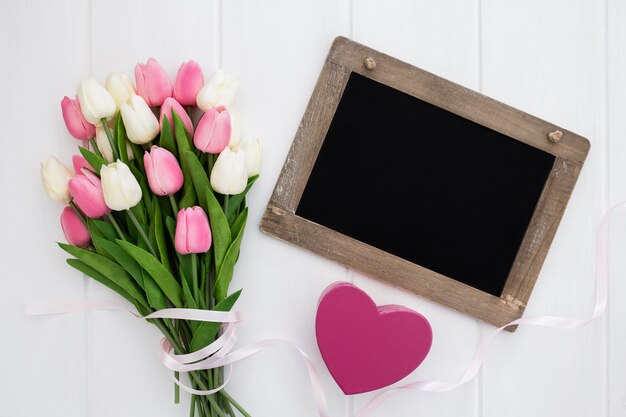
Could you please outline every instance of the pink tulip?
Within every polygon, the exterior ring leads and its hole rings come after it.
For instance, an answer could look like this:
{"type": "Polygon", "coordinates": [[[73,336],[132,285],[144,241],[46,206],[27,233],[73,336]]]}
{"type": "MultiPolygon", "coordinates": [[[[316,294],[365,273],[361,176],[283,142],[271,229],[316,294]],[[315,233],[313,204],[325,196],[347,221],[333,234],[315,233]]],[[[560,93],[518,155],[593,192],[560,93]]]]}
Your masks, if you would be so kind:
{"type": "Polygon", "coordinates": [[[87,247],[91,242],[91,238],[88,229],[82,222],[78,216],[71,207],[67,206],[63,210],[61,216],[61,226],[67,242],[71,245],[81,247],[87,247]]]}
{"type": "Polygon", "coordinates": [[[79,174],[72,178],[69,182],[69,190],[74,202],[85,215],[91,218],[99,218],[110,212],[110,208],[106,204],[103,192],[100,178],[87,169],[82,169],[79,174]]]}
{"type": "Polygon", "coordinates": [[[182,171],[176,158],[172,153],[165,149],[157,146],[152,146],[149,152],[145,152],[144,157],[144,164],[149,185],[151,190],[156,194],[161,196],[172,195],[182,188],[184,178],[182,171]]]}
{"type": "Polygon", "coordinates": [[[219,106],[208,109],[200,120],[193,138],[194,144],[198,149],[205,153],[218,154],[228,146],[231,134],[231,122],[229,113],[224,106],[219,106]]]}
{"type": "Polygon", "coordinates": [[[203,253],[208,251],[211,245],[211,233],[207,216],[203,209],[197,206],[191,208],[181,209],[178,213],[175,234],[175,247],[177,252],[181,254],[199,253],[203,253]]]}
{"type": "Polygon", "coordinates": [[[168,97],[164,102],[161,108],[160,113],[160,117],[161,131],[163,128],[163,119],[165,116],[168,120],[169,124],[172,128],[172,132],[174,130],[173,125],[172,109],[181,119],[186,128],[190,135],[193,135],[194,131],[193,124],[188,114],[178,102],[174,98],[168,97]]]}
{"type": "Polygon", "coordinates": [[[95,171],[94,170],[88,162],[83,156],[79,155],[73,155],[72,158],[72,162],[75,174],[76,173],[81,173],[82,169],[85,168],[91,171],[95,171]]]}
{"type": "Polygon", "coordinates": [[[79,140],[87,140],[90,138],[95,136],[95,126],[89,123],[85,118],[82,113],[79,101],[77,99],[73,100],[66,96],[65,96],[61,103],[63,119],[70,134],[75,138],[79,140]]]}
{"type": "Polygon", "coordinates": [[[153,107],[162,105],[166,98],[172,96],[172,87],[169,79],[165,71],[155,59],[150,58],[146,64],[140,63],[137,64],[134,71],[136,82],[137,92],[146,102],[149,106],[153,107]]]}
{"type": "Polygon", "coordinates": [[[174,98],[182,105],[195,105],[197,96],[204,84],[204,79],[201,68],[197,62],[192,60],[182,64],[179,69],[175,79],[173,91],[174,98]]]}

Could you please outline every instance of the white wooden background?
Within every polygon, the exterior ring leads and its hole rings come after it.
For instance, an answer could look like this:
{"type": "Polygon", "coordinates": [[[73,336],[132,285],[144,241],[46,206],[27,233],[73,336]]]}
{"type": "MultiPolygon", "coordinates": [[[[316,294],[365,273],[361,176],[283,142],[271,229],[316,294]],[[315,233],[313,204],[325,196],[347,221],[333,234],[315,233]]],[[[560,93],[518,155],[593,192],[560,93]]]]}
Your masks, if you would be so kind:
{"type": "MultiPolygon", "coordinates": [[[[489,328],[469,318],[345,269],[341,266],[262,234],[257,227],[332,40],[339,33],[589,137],[593,147],[529,304],[527,313],[586,317],[591,314],[594,294],[594,239],[602,211],[626,197],[626,2],[618,0],[428,0],[383,2],[379,0],[150,1],[146,0],[30,1],[0,1],[0,177],[2,181],[0,307],[0,416],[13,417],[42,415],[71,417],[136,416],[167,417],[188,415],[187,402],[174,406],[172,382],[154,357],[159,332],[126,314],[106,312],[35,318],[24,316],[27,303],[73,301],[114,298],[107,290],[64,265],[65,256],[52,242],[63,239],[58,219],[61,207],[48,200],[39,185],[39,162],[47,151],[63,157],[67,163],[76,143],[65,131],[59,107],[63,95],[72,95],[79,78],[93,76],[102,80],[111,69],[131,74],[135,63],[154,55],[173,76],[181,61],[195,58],[208,73],[220,65],[240,77],[243,86],[238,100],[245,131],[265,139],[264,173],[250,195],[250,220],[233,286],[245,288],[238,306],[247,313],[240,344],[279,336],[296,342],[323,368],[314,338],[313,321],[318,296],[330,282],[349,279],[369,292],[378,303],[404,304],[427,315],[434,329],[434,344],[424,364],[410,378],[459,379],[474,349],[489,328]]],[[[402,393],[378,410],[376,416],[569,416],[626,416],[626,256],[626,214],[614,222],[609,312],[583,330],[568,331],[528,328],[500,336],[478,378],[455,391],[439,394],[415,392],[402,393]]],[[[313,400],[303,364],[295,353],[278,347],[237,365],[230,390],[254,416],[316,416],[313,400]]],[[[324,369],[322,373],[333,416],[349,417],[373,396],[344,397],[324,369]]]]}

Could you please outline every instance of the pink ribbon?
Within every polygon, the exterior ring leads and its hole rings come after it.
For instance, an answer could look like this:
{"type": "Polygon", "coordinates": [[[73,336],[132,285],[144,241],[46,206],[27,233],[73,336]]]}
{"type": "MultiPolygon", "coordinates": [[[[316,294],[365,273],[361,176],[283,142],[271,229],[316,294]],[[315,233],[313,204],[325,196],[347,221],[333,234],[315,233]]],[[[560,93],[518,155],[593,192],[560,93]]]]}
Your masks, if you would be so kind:
{"type": "MultiPolygon", "coordinates": [[[[170,370],[184,373],[221,367],[225,367],[229,370],[222,386],[209,390],[197,390],[174,378],[175,382],[184,390],[194,395],[211,395],[224,388],[230,380],[230,371],[231,365],[270,347],[287,346],[297,351],[305,363],[309,376],[317,409],[320,417],[329,417],[327,402],[317,368],[307,354],[294,344],[286,340],[276,339],[259,341],[233,351],[237,338],[236,323],[243,320],[240,312],[223,312],[208,310],[182,309],[163,309],[145,316],[140,315],[122,303],[94,301],[92,302],[37,306],[28,306],[27,315],[42,315],[101,310],[127,311],[137,317],[146,319],[161,318],[215,322],[223,323],[221,335],[213,342],[200,350],[186,354],[172,354],[173,347],[166,338],[162,338],[159,346],[158,357],[162,364],[170,370]]],[[[401,390],[418,390],[436,392],[449,391],[462,385],[474,378],[479,370],[496,336],[508,326],[524,324],[555,328],[579,328],[585,326],[603,314],[606,310],[608,283],[608,243],[609,221],[614,211],[626,207],[625,201],[606,212],[601,221],[597,238],[596,259],[596,300],[593,316],[588,319],[576,319],[548,316],[523,317],[496,329],[486,337],[476,350],[461,379],[456,382],[425,380],[410,382],[385,390],[376,396],[354,416],[367,417],[392,396],[401,390]]]]}

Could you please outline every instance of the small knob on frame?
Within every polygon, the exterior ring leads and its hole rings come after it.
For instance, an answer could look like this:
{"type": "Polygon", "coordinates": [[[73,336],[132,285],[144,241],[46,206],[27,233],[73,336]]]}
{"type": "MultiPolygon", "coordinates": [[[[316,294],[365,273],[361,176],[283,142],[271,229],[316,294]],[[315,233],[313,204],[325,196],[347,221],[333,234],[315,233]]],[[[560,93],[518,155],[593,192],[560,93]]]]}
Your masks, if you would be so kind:
{"type": "Polygon", "coordinates": [[[364,60],[364,65],[367,70],[372,70],[376,67],[376,63],[374,59],[371,57],[366,57],[364,60]]]}
{"type": "Polygon", "coordinates": [[[548,138],[551,142],[556,143],[558,143],[561,139],[563,135],[563,133],[559,130],[555,130],[557,131],[551,132],[548,134],[548,138]]]}

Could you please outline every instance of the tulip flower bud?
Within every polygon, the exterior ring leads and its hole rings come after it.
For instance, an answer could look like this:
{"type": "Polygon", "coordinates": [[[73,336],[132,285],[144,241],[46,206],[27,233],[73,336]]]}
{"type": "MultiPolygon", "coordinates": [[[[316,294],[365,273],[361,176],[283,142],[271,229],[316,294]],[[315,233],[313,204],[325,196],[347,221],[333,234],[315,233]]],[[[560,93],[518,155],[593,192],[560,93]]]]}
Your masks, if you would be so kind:
{"type": "Polygon", "coordinates": [[[259,174],[261,169],[262,163],[262,145],[260,139],[255,139],[253,140],[247,140],[242,143],[239,147],[245,152],[246,160],[247,174],[249,178],[250,177],[259,174]]]}
{"type": "Polygon", "coordinates": [[[139,184],[127,165],[118,160],[117,162],[102,166],[100,173],[101,177],[101,183],[105,201],[107,206],[113,210],[119,211],[129,209],[139,203],[142,196],[142,192],[139,184]]]}
{"type": "Polygon", "coordinates": [[[132,95],[129,103],[122,104],[121,109],[121,114],[128,138],[132,142],[136,144],[146,144],[153,140],[159,133],[159,122],[146,102],[139,95],[132,95]]]}
{"type": "Polygon", "coordinates": [[[96,126],[100,124],[102,118],[109,119],[113,117],[116,111],[116,106],[115,101],[108,91],[99,83],[95,80],[91,79],[87,79],[80,82],[77,88],[77,95],[83,115],[88,122],[96,126]]]}
{"type": "Polygon", "coordinates": [[[67,242],[71,245],[81,247],[86,247],[90,245],[91,239],[88,229],[82,222],[78,216],[71,207],[67,206],[63,209],[60,220],[63,232],[67,242]]]}
{"type": "Polygon", "coordinates": [[[83,169],[79,174],[72,178],[69,182],[69,190],[74,202],[78,207],[87,217],[94,218],[99,218],[110,212],[110,210],[105,201],[102,189],[101,181],[97,176],[87,169],[83,169]]]}
{"type": "Polygon", "coordinates": [[[172,108],[174,111],[182,121],[189,134],[193,136],[194,132],[193,124],[188,114],[178,102],[174,98],[168,97],[164,102],[160,110],[160,119],[161,130],[163,127],[163,118],[166,117],[173,131],[173,125],[172,108]]]}
{"type": "Polygon", "coordinates": [[[73,177],[73,173],[67,166],[51,155],[46,155],[41,165],[41,178],[43,187],[46,193],[53,199],[62,203],[68,203],[70,200],[70,195],[68,185],[69,180],[73,177]]]}
{"type": "Polygon", "coordinates": [[[72,163],[74,170],[75,173],[80,173],[83,168],[85,168],[89,170],[94,171],[93,167],[92,167],[84,157],[80,155],[73,155],[72,158],[72,163]]]}
{"type": "Polygon", "coordinates": [[[132,95],[136,94],[135,89],[131,82],[126,75],[121,73],[111,72],[107,77],[105,83],[105,88],[112,96],[116,104],[116,109],[119,110],[122,104],[127,103],[130,99],[132,95]]]}
{"type": "Polygon", "coordinates": [[[193,139],[194,145],[200,150],[205,153],[218,154],[228,146],[231,135],[231,125],[230,116],[225,107],[221,106],[215,108],[211,108],[204,113],[197,126],[193,139]]]}
{"type": "Polygon", "coordinates": [[[220,69],[214,75],[211,79],[199,92],[196,100],[198,107],[205,111],[212,107],[223,106],[228,106],[231,104],[240,85],[239,81],[235,80],[233,76],[220,69]]]}
{"type": "MultiPolygon", "coordinates": [[[[110,163],[114,161],[113,152],[110,143],[102,125],[96,126],[95,142],[104,159],[110,163]]],[[[126,141],[126,149],[129,160],[134,160],[134,155],[130,143],[126,141]]]]}
{"type": "Polygon", "coordinates": [[[183,184],[183,174],[180,166],[176,158],[172,153],[165,149],[157,146],[152,146],[150,152],[145,152],[144,157],[144,164],[149,185],[152,192],[160,196],[171,195],[179,191],[183,184]]]}
{"type": "Polygon", "coordinates": [[[150,107],[161,106],[166,98],[172,96],[172,87],[168,77],[165,71],[159,63],[151,57],[146,64],[140,63],[137,64],[134,71],[136,84],[138,93],[146,102],[150,107]]]}
{"type": "Polygon", "coordinates": [[[248,174],[247,176],[246,156],[244,151],[238,148],[232,150],[226,147],[219,155],[213,167],[210,177],[210,182],[213,189],[219,193],[226,195],[235,195],[243,192],[247,184],[248,174]]]}
{"type": "Polygon", "coordinates": [[[66,96],[65,96],[61,103],[63,119],[70,134],[75,138],[79,140],[87,140],[95,135],[95,127],[86,120],[82,113],[78,99],[73,100],[66,96]]]}
{"type": "Polygon", "coordinates": [[[204,79],[201,68],[197,62],[192,60],[182,64],[179,69],[174,82],[173,93],[174,98],[182,105],[195,105],[197,96],[204,84],[204,79]]]}
{"type": "Polygon", "coordinates": [[[229,109],[229,114],[231,122],[231,134],[229,144],[231,148],[238,146],[241,140],[241,125],[240,116],[238,112],[229,109]]]}
{"type": "Polygon", "coordinates": [[[211,232],[207,216],[201,207],[196,206],[182,209],[178,212],[175,234],[175,248],[177,252],[184,255],[192,253],[203,253],[208,251],[211,245],[211,232]]]}

